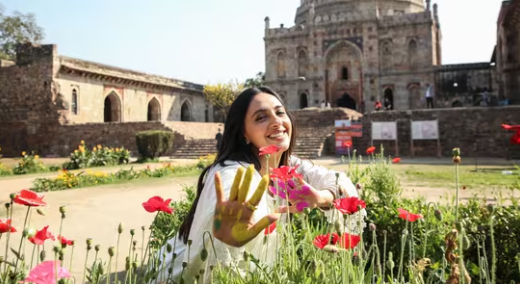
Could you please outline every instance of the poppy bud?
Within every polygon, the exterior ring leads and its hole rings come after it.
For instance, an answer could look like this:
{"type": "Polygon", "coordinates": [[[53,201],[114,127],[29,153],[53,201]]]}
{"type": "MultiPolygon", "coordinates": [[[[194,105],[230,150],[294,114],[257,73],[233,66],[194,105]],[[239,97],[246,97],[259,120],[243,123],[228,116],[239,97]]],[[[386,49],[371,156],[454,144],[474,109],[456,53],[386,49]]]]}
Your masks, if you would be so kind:
{"type": "Polygon", "coordinates": [[[66,284],[66,280],[62,278],[62,280],[61,278],[58,282],[58,284],[66,284]]]}
{"type": "Polygon", "coordinates": [[[92,247],[91,245],[87,245],[87,251],[89,251],[93,248],[92,247]]]}
{"type": "Polygon", "coordinates": [[[361,184],[357,183],[356,184],[356,189],[361,190],[359,189],[363,189],[362,188],[361,184]]]}
{"type": "Polygon", "coordinates": [[[173,268],[170,266],[167,271],[168,271],[168,273],[170,276],[173,272],[173,268]]]}
{"type": "Polygon", "coordinates": [[[137,261],[133,261],[132,263],[132,267],[135,271],[137,268],[138,262],[137,261]]]}
{"type": "Polygon", "coordinates": [[[137,245],[137,241],[135,240],[133,240],[133,246],[135,247],[137,245]]]}
{"type": "Polygon", "coordinates": [[[7,209],[9,209],[11,204],[9,203],[5,203],[6,210],[7,209]]]}
{"type": "Polygon", "coordinates": [[[104,273],[104,268],[101,261],[100,263],[99,261],[98,268],[99,272],[102,276],[104,273]]]}
{"type": "Polygon", "coordinates": [[[39,215],[44,216],[45,216],[45,212],[39,208],[36,210],[39,215]]]}
{"type": "Polygon", "coordinates": [[[40,253],[40,260],[41,262],[45,261],[46,255],[46,251],[44,250],[43,249],[40,253]]]}
{"type": "Polygon", "coordinates": [[[87,245],[91,245],[92,243],[92,238],[87,238],[86,243],[87,245]]]}
{"type": "Polygon", "coordinates": [[[130,264],[130,260],[128,256],[126,258],[125,265],[125,269],[126,271],[130,270],[131,265],[130,264]]]}
{"type": "Polygon", "coordinates": [[[307,208],[304,208],[304,212],[307,216],[308,215],[311,213],[311,209],[309,207],[305,207],[307,208]]]}
{"type": "Polygon", "coordinates": [[[145,231],[146,227],[145,229],[145,226],[143,226],[141,227],[142,231],[145,231]]]}
{"type": "Polygon", "coordinates": [[[134,236],[135,234],[135,229],[131,229],[130,232],[131,236],[134,236]]]}
{"type": "Polygon", "coordinates": [[[341,234],[342,232],[342,225],[340,221],[338,220],[336,220],[334,224],[334,227],[337,233],[341,234]]]}
{"type": "Polygon", "coordinates": [[[59,212],[63,214],[66,213],[66,207],[64,206],[60,206],[59,208],[59,212]]]}
{"type": "Polygon", "coordinates": [[[114,256],[114,247],[109,247],[108,252],[109,256],[112,257],[114,256]]]}
{"type": "Polygon", "coordinates": [[[376,225],[373,223],[369,223],[369,228],[371,231],[375,231],[376,229],[376,225]]]}
{"type": "Polygon", "coordinates": [[[464,250],[468,250],[471,246],[471,241],[467,235],[464,235],[463,240],[463,248],[464,250]]]}
{"type": "Polygon", "coordinates": [[[201,253],[200,257],[203,262],[207,260],[208,255],[208,251],[205,249],[207,248],[203,248],[201,252],[201,253]]]}
{"type": "Polygon", "coordinates": [[[246,251],[244,251],[243,256],[244,260],[247,261],[248,261],[248,252],[246,251]]]}
{"type": "Polygon", "coordinates": [[[454,148],[452,151],[452,155],[455,156],[453,157],[460,156],[461,152],[460,154],[460,148],[454,148]]]}
{"type": "Polygon", "coordinates": [[[434,215],[437,220],[442,222],[443,218],[442,212],[438,209],[434,211],[434,215]]]}
{"type": "Polygon", "coordinates": [[[357,266],[360,266],[361,264],[361,260],[358,254],[354,254],[352,263],[357,266]]]}
{"type": "Polygon", "coordinates": [[[459,156],[455,156],[457,157],[453,157],[453,162],[456,164],[460,164],[461,162],[461,157],[459,156]]]}
{"type": "Polygon", "coordinates": [[[32,228],[28,228],[24,230],[24,235],[28,237],[26,238],[29,238],[34,237],[34,236],[36,232],[36,230],[32,228]]]}
{"type": "Polygon", "coordinates": [[[118,232],[120,235],[123,231],[123,227],[124,229],[123,224],[122,222],[121,222],[118,227],[118,232]]]}
{"type": "Polygon", "coordinates": [[[211,272],[212,270],[213,272],[214,266],[210,265],[212,266],[209,267],[211,272]]]}
{"type": "Polygon", "coordinates": [[[191,239],[187,241],[188,246],[191,246],[192,244],[192,240],[191,239]]]}
{"type": "Polygon", "coordinates": [[[329,245],[331,244],[327,245],[322,249],[325,251],[331,253],[335,253],[339,252],[339,248],[333,245],[329,245]]]}
{"type": "Polygon", "coordinates": [[[11,201],[12,200],[16,198],[17,194],[15,193],[11,193],[10,196],[11,201]]]}
{"type": "Polygon", "coordinates": [[[182,262],[182,268],[186,268],[187,266],[187,262],[182,262]]]}
{"type": "Polygon", "coordinates": [[[174,252],[172,255],[173,260],[175,260],[177,256],[176,252],[175,254],[174,252]]]}
{"type": "Polygon", "coordinates": [[[170,243],[167,243],[166,247],[166,251],[169,253],[171,253],[172,249],[172,247],[170,243]]]}
{"type": "Polygon", "coordinates": [[[60,250],[58,254],[58,259],[61,261],[63,261],[64,257],[64,254],[62,250],[60,250]]]}
{"type": "Polygon", "coordinates": [[[53,249],[54,253],[59,253],[61,250],[61,246],[54,246],[53,249]]]}

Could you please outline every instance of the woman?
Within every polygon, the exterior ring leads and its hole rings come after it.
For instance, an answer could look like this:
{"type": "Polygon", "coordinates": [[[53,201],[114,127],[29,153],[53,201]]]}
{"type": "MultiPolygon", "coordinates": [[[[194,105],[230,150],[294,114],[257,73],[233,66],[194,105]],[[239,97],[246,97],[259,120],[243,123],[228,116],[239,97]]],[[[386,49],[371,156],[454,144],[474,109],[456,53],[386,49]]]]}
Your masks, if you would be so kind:
{"type": "Polygon", "coordinates": [[[298,181],[299,187],[306,186],[310,189],[308,195],[300,198],[312,208],[318,207],[325,211],[329,221],[338,211],[329,207],[336,197],[345,196],[358,196],[355,187],[343,173],[336,177],[336,172],[303,161],[290,155],[295,141],[294,120],[287,110],[278,94],[266,87],[245,89],[234,101],[227,116],[222,141],[215,162],[203,171],[198,181],[197,194],[188,216],[180,227],[178,236],[168,242],[174,249],[173,254],[162,249],[158,256],[166,255],[159,271],[159,284],[168,278],[169,269],[172,273],[170,277],[178,283],[181,276],[186,283],[191,283],[196,276],[206,279],[210,276],[210,268],[218,263],[245,271],[255,268],[243,260],[243,253],[246,251],[265,263],[271,263],[276,257],[276,231],[266,236],[258,233],[277,220],[288,211],[297,213],[295,206],[285,207],[275,206],[275,198],[265,193],[268,169],[277,168],[281,166],[298,166],[297,172],[305,178],[298,181]],[[259,149],[270,145],[276,145],[280,151],[270,156],[269,163],[265,157],[259,155],[259,149]],[[240,180],[244,174],[244,168],[247,168],[244,179],[251,179],[251,190],[246,186],[239,187],[240,180]],[[264,243],[264,237],[270,239],[264,243]]]}

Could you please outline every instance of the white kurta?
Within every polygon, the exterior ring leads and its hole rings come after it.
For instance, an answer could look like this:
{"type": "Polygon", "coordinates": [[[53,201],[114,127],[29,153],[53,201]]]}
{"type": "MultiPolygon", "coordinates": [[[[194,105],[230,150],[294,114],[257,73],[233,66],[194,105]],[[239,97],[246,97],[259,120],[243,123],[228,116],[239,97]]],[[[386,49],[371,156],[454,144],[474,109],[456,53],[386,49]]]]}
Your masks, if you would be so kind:
{"type": "MultiPolygon", "coordinates": [[[[237,268],[240,273],[245,273],[248,269],[243,257],[245,250],[266,264],[272,263],[276,258],[276,250],[275,246],[277,235],[276,231],[266,236],[262,233],[242,247],[238,248],[227,245],[214,238],[213,242],[217,256],[215,255],[209,235],[211,235],[216,201],[216,195],[214,187],[214,174],[219,171],[222,178],[224,195],[227,201],[238,167],[249,167],[248,163],[239,163],[235,161],[225,161],[225,168],[217,164],[207,172],[205,184],[198,202],[189,237],[193,244],[188,248],[177,235],[167,242],[175,249],[176,258],[172,264],[173,254],[165,252],[166,246],[162,248],[158,255],[162,258],[163,251],[167,257],[162,262],[159,272],[159,278],[157,283],[161,283],[168,278],[168,269],[173,266],[172,279],[177,282],[182,275],[186,283],[192,283],[195,276],[200,274],[202,268],[204,272],[200,277],[208,280],[210,276],[210,266],[223,265],[237,268]],[[204,263],[200,256],[204,246],[208,252],[208,259],[204,263]],[[183,272],[182,262],[189,263],[183,272]],[[268,238],[269,247],[264,244],[264,238],[268,238]]],[[[300,159],[293,156],[290,160],[290,166],[299,165],[297,172],[303,175],[305,181],[318,190],[330,190],[335,193],[336,197],[340,196],[336,185],[341,186],[349,197],[358,196],[355,186],[345,174],[341,172],[336,184],[336,171],[329,170],[324,167],[314,165],[309,161],[300,159]]],[[[255,223],[265,216],[274,212],[273,199],[266,191],[252,218],[255,223]]],[[[342,218],[340,212],[335,209],[324,211],[329,222],[342,218]]],[[[261,179],[261,175],[255,170],[248,198],[252,195],[261,179]]],[[[353,217],[350,227],[347,231],[358,234],[363,227],[359,228],[359,217],[353,217]]],[[[284,213],[280,219],[281,224],[285,218],[284,213]]],[[[254,270],[254,266],[250,264],[249,270],[254,270]]],[[[367,212],[363,211],[359,212],[365,216],[367,212]]]]}

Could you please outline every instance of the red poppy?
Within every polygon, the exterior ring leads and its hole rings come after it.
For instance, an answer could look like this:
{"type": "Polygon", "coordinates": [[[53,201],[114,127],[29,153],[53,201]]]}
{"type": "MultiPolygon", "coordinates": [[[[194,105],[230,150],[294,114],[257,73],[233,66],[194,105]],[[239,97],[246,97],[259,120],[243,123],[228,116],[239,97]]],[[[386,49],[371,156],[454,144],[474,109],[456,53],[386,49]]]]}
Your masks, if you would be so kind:
{"type": "Polygon", "coordinates": [[[272,169],[271,172],[270,178],[273,179],[279,179],[285,182],[293,178],[302,178],[304,177],[300,174],[296,172],[298,165],[294,167],[286,166],[282,166],[279,168],[272,169]]]}
{"type": "Polygon", "coordinates": [[[511,144],[515,145],[519,145],[520,143],[520,131],[518,131],[511,137],[510,142],[511,144]]]}
{"type": "Polygon", "coordinates": [[[335,245],[337,242],[339,238],[339,237],[336,232],[332,234],[332,239],[330,233],[329,233],[325,235],[320,235],[316,236],[313,242],[314,245],[319,248],[322,249],[329,244],[335,245]]]}
{"type": "Polygon", "coordinates": [[[0,221],[0,234],[8,232],[10,229],[10,232],[17,232],[16,228],[11,226],[11,219],[7,219],[5,223],[1,220],[0,221]]]}
{"type": "Polygon", "coordinates": [[[37,245],[43,245],[45,241],[45,240],[50,239],[54,241],[55,239],[51,232],[48,232],[48,227],[50,226],[46,226],[41,230],[37,231],[35,235],[33,237],[29,238],[29,241],[37,245]]]}
{"type": "Polygon", "coordinates": [[[360,210],[360,206],[362,208],[366,208],[366,203],[362,200],[361,200],[356,197],[350,197],[346,198],[343,198],[334,200],[333,205],[334,203],[335,208],[344,214],[353,214],[360,210]]]}
{"type": "Polygon", "coordinates": [[[264,231],[264,235],[268,235],[272,233],[276,228],[276,224],[277,226],[276,222],[274,222],[268,226],[264,231]]]}
{"type": "Polygon", "coordinates": [[[352,249],[357,246],[360,241],[361,241],[361,237],[357,235],[351,235],[347,233],[344,233],[340,239],[339,242],[341,247],[345,248],[346,249],[352,249]]]}
{"type": "Polygon", "coordinates": [[[48,204],[42,200],[44,196],[30,190],[23,189],[20,193],[15,196],[14,201],[15,203],[28,206],[35,206],[33,207],[44,206],[48,204]]]}
{"type": "Polygon", "coordinates": [[[162,200],[164,199],[158,196],[155,196],[150,198],[147,202],[142,203],[143,206],[146,211],[152,213],[159,211],[160,211],[164,212],[168,214],[172,214],[173,213],[173,209],[169,207],[171,200],[172,199],[162,200]]]}
{"type": "Polygon", "coordinates": [[[366,152],[368,156],[369,155],[372,154],[376,149],[376,147],[374,146],[370,146],[372,147],[367,148],[366,152]]]}
{"type": "Polygon", "coordinates": [[[520,130],[520,125],[511,125],[503,124],[501,125],[503,129],[508,130],[513,130],[517,131],[520,130]]]}
{"type": "Polygon", "coordinates": [[[348,141],[344,141],[346,142],[343,142],[343,147],[351,148],[350,147],[352,146],[352,142],[348,141]]]}
{"type": "Polygon", "coordinates": [[[265,155],[269,155],[278,152],[280,149],[280,147],[276,145],[268,145],[270,146],[263,147],[259,149],[259,154],[260,156],[265,155]]]}
{"type": "Polygon", "coordinates": [[[393,159],[392,162],[393,163],[399,163],[401,160],[402,159],[397,157],[393,159]]]}
{"type": "Polygon", "coordinates": [[[60,241],[63,246],[68,245],[72,246],[74,243],[74,241],[73,240],[69,240],[64,237],[60,235],[57,239],[60,241]]]}
{"type": "Polygon", "coordinates": [[[424,217],[420,214],[417,214],[411,213],[406,210],[402,208],[398,208],[399,214],[399,218],[401,218],[410,222],[414,222],[422,218],[424,217]]]}

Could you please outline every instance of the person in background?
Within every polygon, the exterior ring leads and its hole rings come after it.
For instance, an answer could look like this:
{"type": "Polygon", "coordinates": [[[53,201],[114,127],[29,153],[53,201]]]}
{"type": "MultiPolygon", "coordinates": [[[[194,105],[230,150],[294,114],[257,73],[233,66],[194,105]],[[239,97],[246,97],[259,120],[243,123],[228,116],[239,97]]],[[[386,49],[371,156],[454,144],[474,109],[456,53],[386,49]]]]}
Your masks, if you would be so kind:
{"type": "Polygon", "coordinates": [[[434,95],[434,91],[433,86],[428,83],[426,85],[427,88],[426,93],[425,95],[426,99],[427,108],[434,108],[433,99],[434,95]]]}
{"type": "Polygon", "coordinates": [[[215,137],[215,140],[217,141],[216,148],[218,152],[219,149],[221,144],[222,136],[223,136],[221,132],[221,130],[219,127],[218,132],[215,137]]]}

